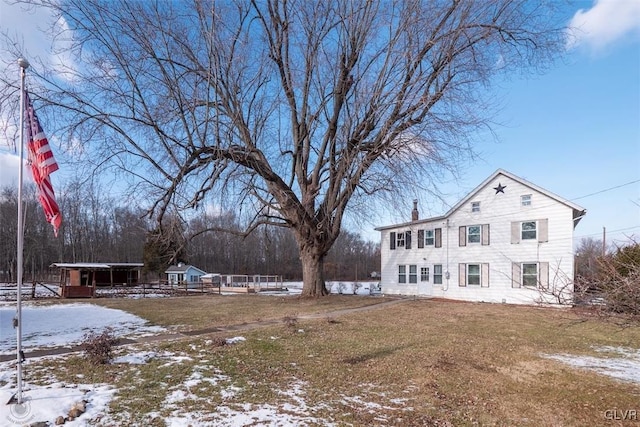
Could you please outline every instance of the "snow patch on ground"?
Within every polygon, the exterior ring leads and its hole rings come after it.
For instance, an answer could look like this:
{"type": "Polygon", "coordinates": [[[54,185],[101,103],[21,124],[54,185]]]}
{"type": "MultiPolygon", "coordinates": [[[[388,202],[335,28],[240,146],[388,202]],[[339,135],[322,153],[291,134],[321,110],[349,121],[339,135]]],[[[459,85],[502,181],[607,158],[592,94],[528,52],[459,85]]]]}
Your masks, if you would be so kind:
{"type": "MultiPolygon", "coordinates": [[[[269,404],[233,403],[228,401],[238,396],[242,389],[234,385],[229,377],[217,373],[212,377],[206,377],[199,371],[194,371],[190,378],[167,396],[164,407],[172,410],[171,415],[164,418],[167,426],[182,427],[189,425],[206,426],[236,426],[249,425],[295,427],[293,426],[316,425],[331,426],[336,425],[328,420],[315,417],[311,414],[317,409],[307,405],[304,399],[306,383],[300,380],[294,379],[288,390],[274,390],[286,401],[279,404],[269,404]],[[220,397],[229,403],[225,405],[218,405],[215,412],[186,412],[175,404],[188,400],[192,402],[206,401],[208,397],[200,397],[191,391],[197,389],[199,382],[208,382],[220,386],[220,397]]],[[[159,415],[155,413],[149,415],[151,420],[159,415]]]]}
{"type": "Polygon", "coordinates": [[[247,340],[243,337],[241,336],[237,336],[239,337],[234,337],[226,339],[226,343],[230,345],[232,344],[236,344],[247,340]]]}
{"type": "MultiPolygon", "coordinates": [[[[59,416],[66,417],[73,406],[81,402],[86,402],[86,411],[76,419],[67,421],[64,425],[72,427],[93,425],[107,413],[109,405],[117,390],[107,384],[67,384],[58,382],[51,367],[42,381],[46,385],[36,385],[25,382],[22,393],[23,403],[17,403],[6,404],[17,391],[15,361],[0,363],[0,425],[4,426],[21,425],[29,425],[33,423],[47,421],[51,426],[59,416]]],[[[48,356],[30,359],[24,363],[24,372],[30,372],[41,361],[47,361],[57,360],[63,365],[64,356],[48,356]]]]}
{"type": "MultiPolygon", "coordinates": [[[[81,343],[84,335],[89,332],[101,332],[108,327],[112,328],[115,335],[119,337],[142,336],[162,332],[167,329],[157,326],[149,326],[147,321],[135,315],[119,310],[83,303],[74,303],[70,304],[40,305],[29,304],[22,307],[22,348],[30,351],[41,348],[50,347],[75,345],[81,343]]],[[[17,337],[12,321],[16,313],[15,305],[1,304],[0,309],[0,354],[10,354],[15,352],[17,337]]]]}
{"type": "Polygon", "coordinates": [[[566,354],[542,354],[543,357],[561,362],[577,368],[587,369],[624,381],[640,384],[640,349],[636,349],[621,347],[614,347],[607,346],[594,348],[598,352],[607,353],[615,357],[603,357],[581,356],[566,354]]]}
{"type": "Polygon", "coordinates": [[[71,427],[92,425],[105,413],[116,390],[105,384],[53,384],[46,386],[31,386],[23,391],[23,403],[6,405],[14,390],[0,389],[0,422],[4,425],[25,425],[46,420],[53,422],[60,416],[67,417],[70,409],[76,404],[83,401],[87,402],[85,413],[73,420],[68,421],[63,425],[71,427]]]}
{"type": "MultiPolygon", "coordinates": [[[[331,281],[327,281],[326,286],[331,294],[365,295],[375,294],[380,292],[379,281],[355,282],[331,281]]],[[[287,289],[289,294],[296,295],[300,294],[302,292],[303,282],[286,282],[283,284],[287,289]]],[[[282,293],[273,292],[274,295],[282,295],[282,293]]],[[[267,294],[267,292],[261,292],[261,294],[267,294]]]]}
{"type": "Polygon", "coordinates": [[[144,351],[142,352],[132,353],[117,357],[112,360],[112,363],[117,364],[126,364],[141,365],[145,364],[149,361],[159,356],[159,354],[153,351],[144,351]]]}

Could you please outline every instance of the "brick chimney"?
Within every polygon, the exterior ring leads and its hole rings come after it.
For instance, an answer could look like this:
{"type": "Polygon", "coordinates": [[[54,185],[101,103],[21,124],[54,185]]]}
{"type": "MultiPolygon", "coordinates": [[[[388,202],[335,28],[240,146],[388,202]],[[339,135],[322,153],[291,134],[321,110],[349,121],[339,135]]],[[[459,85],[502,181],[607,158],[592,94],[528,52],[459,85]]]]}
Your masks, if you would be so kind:
{"type": "Polygon", "coordinates": [[[419,215],[417,205],[418,205],[418,201],[419,200],[415,199],[413,201],[414,206],[411,214],[412,220],[412,221],[416,221],[419,219],[419,215]]]}

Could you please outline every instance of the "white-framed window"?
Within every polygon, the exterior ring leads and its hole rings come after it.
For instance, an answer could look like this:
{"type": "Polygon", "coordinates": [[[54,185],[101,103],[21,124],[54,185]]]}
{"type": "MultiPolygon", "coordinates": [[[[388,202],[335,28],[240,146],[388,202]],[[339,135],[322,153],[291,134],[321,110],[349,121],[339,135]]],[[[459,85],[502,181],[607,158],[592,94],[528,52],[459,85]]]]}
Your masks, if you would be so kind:
{"type": "Polygon", "coordinates": [[[415,265],[409,265],[409,283],[417,283],[417,266],[415,265]]]}
{"type": "Polygon", "coordinates": [[[527,221],[521,223],[521,240],[537,240],[537,225],[536,221],[527,221]]]}
{"type": "Polygon", "coordinates": [[[526,287],[537,287],[539,282],[538,278],[539,272],[538,263],[522,263],[521,268],[521,275],[522,273],[521,281],[522,285],[526,287]]]}
{"type": "Polygon", "coordinates": [[[401,283],[406,283],[406,266],[404,265],[399,265],[398,268],[398,282],[401,283]]]}
{"type": "Polygon", "coordinates": [[[423,282],[428,282],[429,280],[429,268],[427,267],[421,267],[420,276],[420,280],[423,282]]]}
{"type": "Polygon", "coordinates": [[[481,269],[480,264],[466,264],[467,270],[466,279],[467,285],[481,285],[481,269]]]}
{"type": "Polygon", "coordinates": [[[549,242],[549,221],[546,217],[541,219],[524,221],[517,221],[511,222],[511,244],[518,244],[525,240],[532,241],[536,241],[540,243],[549,242]]]}
{"type": "Polygon", "coordinates": [[[435,242],[434,230],[425,230],[425,245],[428,246],[432,246],[436,243],[435,242]]]}
{"type": "Polygon", "coordinates": [[[475,225],[471,226],[467,226],[467,242],[470,243],[480,243],[481,241],[481,225],[475,225]]]}
{"type": "Polygon", "coordinates": [[[480,212],[480,202],[478,201],[476,202],[471,202],[471,212],[474,213],[480,212]]]}
{"type": "Polygon", "coordinates": [[[433,272],[433,283],[436,284],[442,284],[443,282],[443,278],[442,265],[434,265],[433,272]]]}
{"type": "Polygon", "coordinates": [[[489,263],[460,263],[458,271],[459,272],[458,283],[459,287],[478,286],[485,288],[490,286],[489,279],[489,263]]]}
{"type": "Polygon", "coordinates": [[[516,262],[512,263],[512,288],[519,288],[526,287],[529,288],[539,288],[546,289],[549,285],[549,263],[545,261],[531,261],[527,262],[516,262]]]}
{"type": "Polygon", "coordinates": [[[522,195],[521,198],[521,206],[525,207],[527,206],[531,206],[532,202],[531,197],[533,196],[530,194],[526,194],[528,195],[522,195]]]}
{"type": "Polygon", "coordinates": [[[396,246],[399,247],[404,247],[405,245],[405,233],[403,232],[398,232],[396,235],[396,246]]]}

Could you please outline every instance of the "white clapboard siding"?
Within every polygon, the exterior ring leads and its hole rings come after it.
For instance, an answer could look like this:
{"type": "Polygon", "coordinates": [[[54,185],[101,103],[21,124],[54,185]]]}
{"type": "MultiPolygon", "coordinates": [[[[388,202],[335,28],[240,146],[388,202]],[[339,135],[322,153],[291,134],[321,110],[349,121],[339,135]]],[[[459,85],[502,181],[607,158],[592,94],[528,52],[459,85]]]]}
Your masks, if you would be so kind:
{"type": "Polygon", "coordinates": [[[499,170],[486,180],[446,214],[440,217],[424,219],[378,228],[381,233],[381,286],[383,293],[403,295],[426,295],[460,300],[530,304],[544,302],[555,303],[558,299],[546,293],[558,288],[571,293],[573,278],[573,242],[574,218],[584,214],[584,209],[505,171],[499,170]],[[540,288],[521,287],[521,263],[535,263],[538,267],[540,288]],[[418,284],[398,283],[398,265],[416,266],[418,273],[418,284]],[[481,285],[467,285],[467,264],[481,264],[481,285]],[[522,239],[521,222],[536,222],[536,239],[522,239]],[[479,242],[468,242],[469,226],[480,226],[479,242]],[[390,240],[399,233],[405,233],[405,247],[397,247],[390,240]],[[435,265],[442,266],[443,275],[442,284],[434,284],[435,265]],[[429,268],[429,283],[420,282],[420,271],[423,266],[429,268]],[[434,244],[424,244],[425,230],[434,230],[434,244]],[[524,195],[530,195],[530,206],[523,206],[520,199],[524,195]],[[471,202],[479,202],[480,212],[472,212],[471,202]],[[498,186],[504,187],[502,192],[495,191],[498,186]]]}

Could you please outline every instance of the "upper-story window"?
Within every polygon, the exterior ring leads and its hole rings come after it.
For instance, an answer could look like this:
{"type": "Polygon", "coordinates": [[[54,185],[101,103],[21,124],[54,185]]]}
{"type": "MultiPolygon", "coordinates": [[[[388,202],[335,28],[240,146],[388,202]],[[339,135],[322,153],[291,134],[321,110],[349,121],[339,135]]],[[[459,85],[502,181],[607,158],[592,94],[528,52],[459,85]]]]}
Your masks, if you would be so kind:
{"type": "Polygon", "coordinates": [[[474,213],[480,212],[480,202],[472,202],[471,205],[471,212],[474,213]]]}
{"type": "Polygon", "coordinates": [[[434,230],[425,230],[425,245],[427,246],[436,244],[435,243],[435,241],[434,230]]]}
{"type": "Polygon", "coordinates": [[[536,221],[521,222],[521,240],[537,240],[537,226],[536,221]]]}
{"type": "Polygon", "coordinates": [[[481,239],[481,226],[479,225],[475,225],[473,226],[468,226],[467,229],[467,239],[468,243],[480,243],[481,239]]]}
{"type": "MultiPolygon", "coordinates": [[[[459,246],[476,245],[474,244],[489,245],[490,243],[489,228],[489,224],[481,224],[483,225],[460,226],[459,229],[459,246]]],[[[437,245],[437,237],[436,239],[436,247],[437,245]]]]}
{"type": "Polygon", "coordinates": [[[531,206],[532,201],[531,200],[531,194],[526,194],[528,195],[522,195],[521,198],[521,206],[531,206]]]}
{"type": "Polygon", "coordinates": [[[411,249],[412,245],[411,244],[411,232],[412,231],[408,230],[404,232],[390,232],[389,241],[390,244],[389,249],[394,251],[396,248],[400,248],[411,249]]]}
{"type": "Polygon", "coordinates": [[[546,217],[541,219],[525,221],[515,221],[511,223],[511,244],[517,244],[523,241],[536,241],[540,243],[547,242],[549,241],[549,221],[546,217]]]}
{"type": "Polygon", "coordinates": [[[419,229],[417,233],[417,244],[418,248],[433,247],[438,248],[442,247],[442,228],[436,228],[434,229],[419,229]]]}

